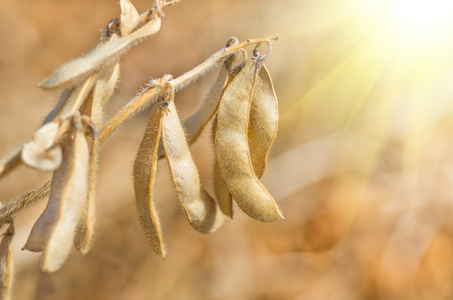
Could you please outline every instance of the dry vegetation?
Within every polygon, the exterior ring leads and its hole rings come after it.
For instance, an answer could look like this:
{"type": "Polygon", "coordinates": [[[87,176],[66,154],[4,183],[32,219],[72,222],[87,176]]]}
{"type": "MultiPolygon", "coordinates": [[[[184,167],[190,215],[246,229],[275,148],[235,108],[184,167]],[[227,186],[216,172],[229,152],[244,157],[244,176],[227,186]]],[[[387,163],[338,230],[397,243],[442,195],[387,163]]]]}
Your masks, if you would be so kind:
{"type": "MultiPolygon", "coordinates": [[[[105,115],[107,120],[134,96],[138,87],[145,85],[150,77],[159,78],[168,73],[177,77],[199,64],[224,45],[229,36],[236,35],[242,42],[252,37],[280,36],[265,64],[272,75],[279,102],[280,120],[278,133],[262,181],[287,219],[270,223],[255,222],[234,205],[234,217],[213,234],[202,235],[189,226],[174,191],[170,169],[163,163],[158,165],[155,197],[168,253],[165,260],[154,253],[141,232],[134,199],[133,164],[152,111],[148,109],[126,123],[108,141],[100,154],[97,188],[97,221],[91,250],[81,257],[75,250],[57,273],[43,273],[39,266],[40,254],[21,251],[34,224],[45,208],[47,199],[15,215],[15,234],[12,245],[15,269],[13,299],[377,299],[449,299],[453,297],[451,282],[453,278],[452,199],[452,106],[451,42],[446,43],[421,63],[416,55],[406,55],[370,39],[370,32],[363,33],[340,1],[182,1],[176,6],[166,8],[161,30],[154,36],[128,52],[122,60],[121,81],[105,115]]],[[[34,86],[62,64],[92,48],[99,39],[99,31],[112,17],[120,14],[118,3],[110,1],[31,1],[0,1],[0,157],[29,140],[57,101],[57,93],[45,92],[34,86]]],[[[215,152],[211,144],[211,122],[190,149],[207,193],[214,195],[215,152]]],[[[22,168],[0,180],[0,200],[3,204],[25,191],[51,178],[51,174],[22,168]]],[[[174,100],[182,120],[197,112],[206,94],[216,80],[217,69],[177,94],[174,100]]],[[[133,2],[140,12],[149,8],[151,1],[133,2]]],[[[8,238],[6,233],[0,246],[0,254],[4,253],[8,238]]],[[[224,211],[229,212],[227,194],[224,211]]]]}

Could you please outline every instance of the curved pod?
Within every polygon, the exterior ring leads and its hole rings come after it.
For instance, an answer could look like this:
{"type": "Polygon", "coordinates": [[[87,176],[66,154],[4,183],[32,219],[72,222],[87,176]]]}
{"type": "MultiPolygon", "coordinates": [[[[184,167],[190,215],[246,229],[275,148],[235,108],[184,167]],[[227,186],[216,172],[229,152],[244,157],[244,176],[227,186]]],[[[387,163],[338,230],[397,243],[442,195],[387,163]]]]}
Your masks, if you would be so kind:
{"type": "Polygon", "coordinates": [[[163,241],[161,228],[157,212],[154,206],[152,193],[156,176],[157,164],[157,151],[161,134],[162,124],[162,111],[158,106],[154,110],[149,122],[144,136],[139,148],[137,156],[134,165],[133,176],[134,174],[134,185],[136,200],[136,207],[140,226],[153,250],[164,257],[166,256],[166,249],[163,241]]]}
{"type": "Polygon", "coordinates": [[[265,170],[268,154],[277,134],[278,120],[278,103],[270,75],[265,65],[263,65],[257,75],[254,86],[250,112],[250,116],[248,134],[248,140],[250,152],[250,155],[255,174],[259,178],[261,178],[265,170]]]}
{"type": "Polygon", "coordinates": [[[218,120],[215,142],[215,148],[216,158],[219,163],[221,172],[234,199],[242,210],[252,218],[262,221],[274,221],[283,217],[275,201],[264,186],[261,183],[255,174],[251,160],[248,142],[248,128],[250,107],[253,95],[256,78],[262,64],[262,60],[254,60],[246,65],[233,79],[226,87],[219,105],[217,116],[218,120]]]}
{"type": "MultiPolygon", "coordinates": [[[[80,219],[87,200],[88,187],[87,182],[89,155],[89,151],[85,134],[82,128],[81,124],[77,124],[73,133],[63,147],[63,162],[53,175],[49,201],[43,213],[38,219],[31,231],[30,235],[24,248],[31,251],[37,252],[44,251],[42,262],[42,270],[52,272],[58,270],[65,261],[69,254],[72,247],[77,226],[80,219]]],[[[75,120],[75,122],[80,122],[80,120],[75,120]]]]}
{"type": "Polygon", "coordinates": [[[200,184],[199,174],[191,155],[174,103],[173,99],[170,99],[167,110],[163,118],[163,125],[162,138],[167,159],[170,169],[172,178],[181,204],[191,225],[197,230],[203,233],[210,233],[215,231],[222,225],[224,218],[217,203],[209,195],[200,184]]]}

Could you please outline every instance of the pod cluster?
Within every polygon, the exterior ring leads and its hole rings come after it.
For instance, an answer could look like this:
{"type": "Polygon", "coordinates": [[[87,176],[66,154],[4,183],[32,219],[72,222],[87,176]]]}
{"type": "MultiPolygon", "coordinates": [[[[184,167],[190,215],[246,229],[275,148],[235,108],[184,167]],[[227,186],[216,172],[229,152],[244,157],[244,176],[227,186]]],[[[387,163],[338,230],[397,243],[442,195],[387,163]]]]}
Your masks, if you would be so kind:
{"type": "MultiPolygon", "coordinates": [[[[11,256],[10,245],[14,232],[12,214],[49,194],[47,206],[32,228],[23,249],[42,253],[41,266],[44,271],[51,272],[58,270],[67,259],[73,247],[83,254],[89,251],[95,225],[95,196],[98,159],[101,146],[120,124],[145,107],[154,107],[133,167],[135,195],[139,224],[153,250],[165,258],[167,252],[153,195],[158,162],[165,159],[168,163],[172,179],[179,201],[190,224],[201,233],[215,232],[226,219],[233,217],[233,201],[252,218],[267,222],[284,218],[275,201],[260,181],[266,166],[267,155],[276,136],[278,121],[278,105],[271,78],[264,62],[265,58],[255,50],[250,60],[242,47],[262,42],[249,40],[240,44],[236,38],[229,38],[226,47],[191,71],[174,80],[170,74],[154,80],[139,94],[105,123],[103,114],[105,106],[113,94],[119,79],[120,57],[133,45],[154,34],[160,29],[162,13],[161,6],[174,4],[179,0],[155,0],[153,9],[139,14],[129,0],[120,0],[121,16],[110,21],[104,30],[97,46],[84,56],[64,64],[39,85],[45,90],[63,90],[58,103],[29,141],[0,161],[0,178],[22,163],[39,171],[53,172],[51,180],[23,194],[0,207],[0,226],[9,225],[0,242],[0,298],[8,300],[11,280],[11,256]],[[175,91],[195,80],[220,62],[222,63],[218,77],[198,111],[187,119],[180,120],[175,104],[175,91]],[[210,195],[202,184],[189,147],[199,136],[210,120],[213,120],[212,141],[215,150],[214,185],[215,195],[210,195]],[[237,58],[242,52],[243,62],[233,67],[237,58]]],[[[269,49],[272,38],[262,39],[269,49]]]]}
{"type": "MultiPolygon", "coordinates": [[[[171,85],[167,85],[166,96],[155,106],[136,158],[134,165],[134,182],[137,212],[142,230],[155,252],[166,257],[166,248],[163,240],[161,227],[153,196],[157,165],[159,158],[166,158],[180,203],[191,225],[201,233],[210,233],[218,229],[227,217],[233,217],[233,199],[247,215],[257,220],[268,222],[284,218],[275,201],[260,180],[265,170],[268,153],[276,135],[278,122],[278,105],[271,78],[264,62],[265,57],[255,51],[252,60],[244,59],[243,63],[233,68],[231,66],[236,56],[230,56],[224,61],[219,74],[208,95],[198,111],[187,119],[180,121],[174,102],[174,92],[171,85]],[[209,196],[200,181],[198,172],[188,146],[195,141],[211,119],[213,120],[212,140],[215,152],[214,181],[215,197],[209,196]]],[[[228,41],[227,45],[238,42],[233,38],[228,41]]]]}

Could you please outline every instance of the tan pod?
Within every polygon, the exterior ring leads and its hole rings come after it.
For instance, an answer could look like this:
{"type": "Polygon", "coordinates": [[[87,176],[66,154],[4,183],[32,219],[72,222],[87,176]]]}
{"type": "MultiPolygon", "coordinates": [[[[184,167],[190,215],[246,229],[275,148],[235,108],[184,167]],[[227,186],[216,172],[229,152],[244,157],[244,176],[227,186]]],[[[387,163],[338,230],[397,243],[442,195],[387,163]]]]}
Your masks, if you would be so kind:
{"type": "Polygon", "coordinates": [[[163,127],[162,138],[173,181],[181,204],[191,225],[197,230],[203,233],[210,233],[215,231],[222,225],[224,218],[222,213],[215,200],[210,197],[201,185],[198,172],[191,155],[174,103],[173,99],[170,99],[167,110],[163,118],[163,127]]]}
{"type": "Polygon", "coordinates": [[[153,250],[159,255],[166,256],[166,248],[163,241],[161,228],[157,212],[154,206],[153,197],[153,191],[157,167],[157,153],[162,127],[162,116],[163,112],[161,108],[156,105],[147,127],[145,134],[139,148],[137,156],[134,165],[133,176],[134,174],[134,185],[136,201],[136,207],[140,226],[153,250]]]}
{"type": "Polygon", "coordinates": [[[262,221],[274,221],[283,217],[275,201],[256,176],[253,167],[250,152],[254,149],[249,149],[248,140],[248,130],[250,106],[253,96],[255,82],[262,63],[259,59],[248,63],[242,69],[232,80],[225,89],[219,105],[217,116],[218,121],[215,142],[215,150],[216,156],[221,172],[234,199],[242,210],[252,218],[262,221]]]}
{"type": "Polygon", "coordinates": [[[248,140],[250,152],[250,155],[255,174],[259,178],[261,178],[264,172],[266,165],[268,153],[276,137],[278,124],[278,103],[270,75],[265,65],[263,65],[258,73],[254,87],[251,105],[248,135],[248,140]]]}
{"type": "Polygon", "coordinates": [[[88,190],[87,179],[88,173],[89,151],[84,130],[81,124],[78,124],[70,137],[63,147],[63,161],[61,165],[54,173],[52,180],[49,201],[46,208],[33,227],[24,249],[36,252],[44,251],[42,259],[42,270],[52,272],[58,270],[67,258],[72,247],[77,226],[86,203],[88,190]]]}

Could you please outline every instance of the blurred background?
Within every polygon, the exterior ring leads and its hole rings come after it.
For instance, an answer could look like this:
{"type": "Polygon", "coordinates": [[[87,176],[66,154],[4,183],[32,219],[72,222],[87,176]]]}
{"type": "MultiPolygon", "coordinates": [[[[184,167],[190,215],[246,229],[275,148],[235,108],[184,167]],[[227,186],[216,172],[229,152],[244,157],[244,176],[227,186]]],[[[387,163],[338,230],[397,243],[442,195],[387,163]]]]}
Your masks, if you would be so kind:
{"type": "MultiPolygon", "coordinates": [[[[279,131],[262,181],[281,207],[287,220],[261,224],[235,208],[235,217],[214,234],[202,235],[191,228],[178,204],[166,163],[159,164],[156,196],[168,249],[166,261],[154,254],[141,233],[136,218],[132,180],[132,165],[150,114],[149,109],[126,123],[103,148],[99,168],[96,235],[91,252],[83,257],[74,251],[60,271],[49,275],[39,270],[39,254],[21,251],[31,227],[45,207],[46,200],[17,214],[13,250],[15,265],[13,299],[308,299],[312,300],[391,299],[453,299],[453,83],[453,6],[450,1],[364,0],[183,0],[178,5],[166,8],[161,31],[157,35],[129,51],[122,59],[122,79],[107,111],[109,117],[132,98],[148,80],[166,74],[181,75],[223,47],[228,37],[235,35],[241,40],[270,36],[280,37],[266,61],[279,99],[280,119],[279,131]]],[[[17,1],[0,0],[0,156],[4,156],[29,139],[58,100],[58,93],[41,91],[36,85],[60,65],[89,51],[99,39],[101,30],[110,19],[119,15],[118,1],[61,0],[17,1]]],[[[4,203],[47,179],[52,175],[21,168],[0,181],[0,201],[4,203]]],[[[217,75],[215,71],[178,94],[176,100],[182,118],[194,113],[217,75]]],[[[212,193],[212,151],[209,129],[191,148],[205,186],[212,193]]],[[[152,6],[152,0],[135,0],[134,4],[141,13],[152,6]]]]}

